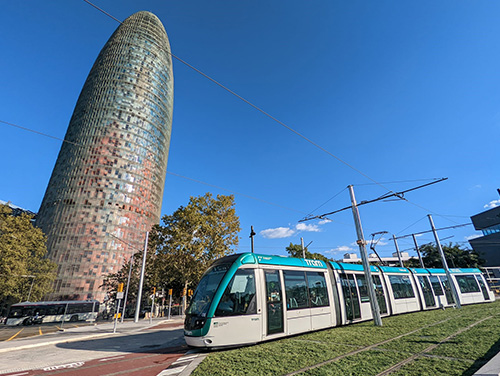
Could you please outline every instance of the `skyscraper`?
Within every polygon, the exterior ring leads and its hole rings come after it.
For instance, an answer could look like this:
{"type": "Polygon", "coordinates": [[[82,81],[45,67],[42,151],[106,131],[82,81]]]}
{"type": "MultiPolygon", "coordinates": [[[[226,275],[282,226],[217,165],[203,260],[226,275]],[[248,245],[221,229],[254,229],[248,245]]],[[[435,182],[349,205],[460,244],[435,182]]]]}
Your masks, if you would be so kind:
{"type": "Polygon", "coordinates": [[[169,41],[163,25],[154,14],[143,11],[132,15],[119,26],[102,49],[89,74],[79,97],[35,223],[48,235],[48,257],[59,265],[53,293],[48,298],[103,299],[105,294],[100,287],[105,275],[118,271],[134,252],[142,249],[146,233],[152,225],[159,222],[170,141],[173,104],[173,76],[169,41]]]}

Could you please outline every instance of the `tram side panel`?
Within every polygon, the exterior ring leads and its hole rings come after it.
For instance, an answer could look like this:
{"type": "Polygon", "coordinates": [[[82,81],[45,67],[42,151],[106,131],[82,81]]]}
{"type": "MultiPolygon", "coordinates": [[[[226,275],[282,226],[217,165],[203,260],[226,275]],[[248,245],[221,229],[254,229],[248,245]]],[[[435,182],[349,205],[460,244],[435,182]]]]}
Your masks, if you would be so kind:
{"type": "Polygon", "coordinates": [[[397,314],[418,311],[420,310],[420,304],[418,296],[416,294],[416,287],[415,282],[408,270],[403,268],[381,267],[385,281],[389,291],[391,310],[392,314],[397,314]]]}
{"type": "Polygon", "coordinates": [[[468,304],[481,303],[493,300],[491,291],[487,288],[482,275],[478,269],[473,269],[469,270],[465,269],[451,269],[453,281],[456,287],[460,300],[460,304],[468,304]]]}
{"type": "Polygon", "coordinates": [[[410,270],[414,279],[417,294],[419,298],[420,302],[420,306],[422,310],[426,310],[435,309],[439,307],[439,303],[437,298],[433,290],[429,277],[430,273],[426,269],[420,268],[410,269],[410,270]]]}

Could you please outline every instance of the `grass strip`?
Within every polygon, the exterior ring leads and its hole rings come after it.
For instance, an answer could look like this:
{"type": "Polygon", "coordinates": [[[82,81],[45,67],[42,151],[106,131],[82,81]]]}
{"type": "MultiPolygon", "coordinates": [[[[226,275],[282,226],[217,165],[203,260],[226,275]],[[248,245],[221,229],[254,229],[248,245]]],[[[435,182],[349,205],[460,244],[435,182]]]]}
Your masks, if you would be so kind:
{"type": "Polygon", "coordinates": [[[494,303],[465,306],[461,309],[453,309],[426,311],[383,318],[383,327],[375,327],[372,321],[324,330],[294,337],[231,350],[210,353],[191,375],[195,376],[216,375],[280,375],[301,373],[307,375],[375,375],[389,368],[416,353],[421,352],[431,345],[438,343],[452,334],[488,316],[495,317],[478,325],[431,350],[428,357],[420,357],[396,370],[391,374],[402,375],[438,374],[447,375],[461,374],[476,364],[478,357],[482,357],[485,361],[499,351],[490,352],[495,343],[500,343],[500,301],[494,303]],[[453,366],[461,372],[439,372],[441,361],[445,370],[453,366]],[[490,339],[479,347],[480,338],[486,338],[489,329],[490,339]],[[460,352],[454,350],[453,343],[462,345],[460,352]],[[429,368],[420,368],[417,373],[418,365],[430,364],[429,368]],[[474,335],[478,337],[478,342],[473,340],[474,335]],[[364,359],[371,359],[369,365],[364,359]]]}

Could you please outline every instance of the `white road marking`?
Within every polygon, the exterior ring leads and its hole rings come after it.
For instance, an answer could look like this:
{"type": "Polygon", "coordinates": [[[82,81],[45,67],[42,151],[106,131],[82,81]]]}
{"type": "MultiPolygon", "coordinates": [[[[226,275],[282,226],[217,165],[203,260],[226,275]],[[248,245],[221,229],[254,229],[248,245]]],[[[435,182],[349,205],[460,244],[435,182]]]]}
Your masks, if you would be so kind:
{"type": "Polygon", "coordinates": [[[179,373],[183,371],[187,366],[183,366],[185,367],[179,367],[171,369],[167,369],[158,374],[157,376],[161,376],[174,375],[179,373]]]}
{"type": "Polygon", "coordinates": [[[119,356],[108,358],[100,359],[99,362],[103,362],[105,361],[118,359],[126,357],[123,355],[124,356],[119,356]]]}
{"type": "Polygon", "coordinates": [[[72,363],[61,365],[47,367],[43,368],[43,371],[51,371],[63,369],[76,368],[83,366],[86,363],[84,362],[76,362],[72,363]]]}

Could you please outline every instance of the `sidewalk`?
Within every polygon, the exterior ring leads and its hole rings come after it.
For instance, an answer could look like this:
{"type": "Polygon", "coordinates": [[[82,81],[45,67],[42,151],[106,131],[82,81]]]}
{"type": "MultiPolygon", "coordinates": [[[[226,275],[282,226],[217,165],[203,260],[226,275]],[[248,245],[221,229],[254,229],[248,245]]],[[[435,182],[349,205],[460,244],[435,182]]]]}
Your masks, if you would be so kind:
{"type": "Polygon", "coordinates": [[[117,322],[116,333],[113,334],[114,322],[104,322],[85,326],[68,328],[58,332],[7,341],[0,342],[0,353],[21,350],[62,343],[86,340],[103,337],[118,337],[133,334],[149,328],[165,324],[173,324],[173,327],[182,328],[183,321],[183,317],[176,317],[169,320],[162,318],[154,318],[151,323],[148,319],[143,319],[136,323],[132,321],[124,321],[123,323],[117,322]]]}
{"type": "Polygon", "coordinates": [[[498,353],[487,363],[476,372],[473,376],[496,376],[500,375],[500,353],[498,353]]]}

